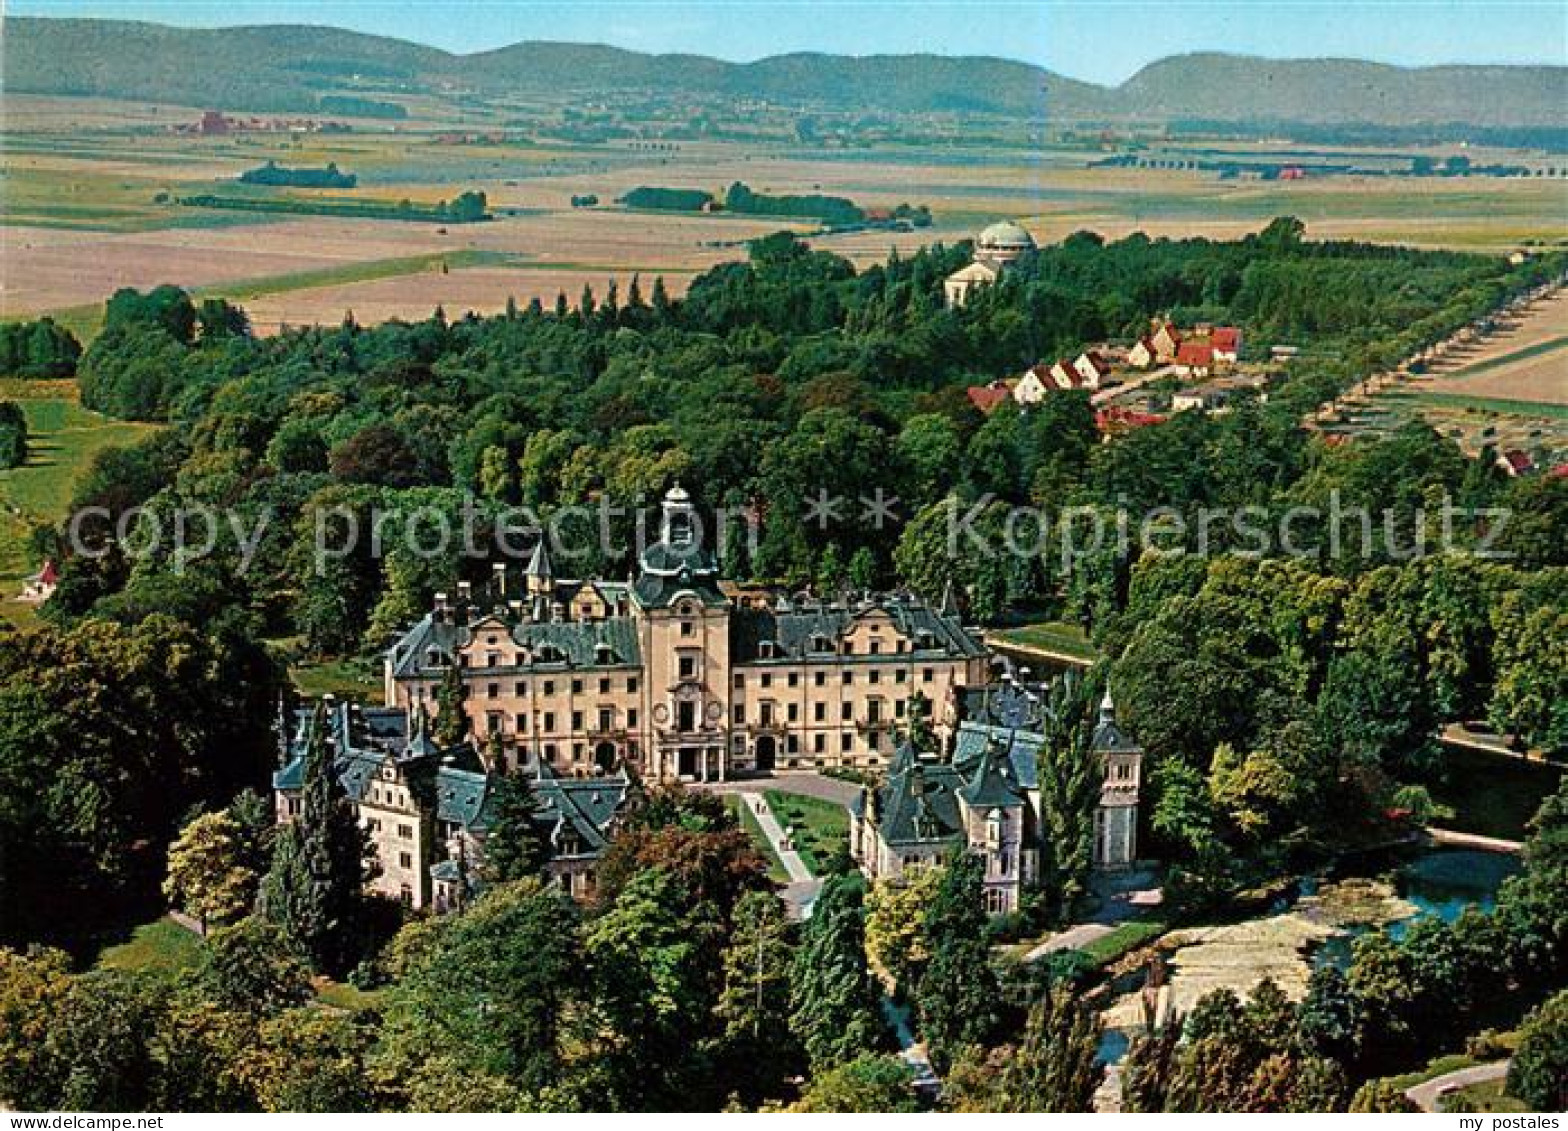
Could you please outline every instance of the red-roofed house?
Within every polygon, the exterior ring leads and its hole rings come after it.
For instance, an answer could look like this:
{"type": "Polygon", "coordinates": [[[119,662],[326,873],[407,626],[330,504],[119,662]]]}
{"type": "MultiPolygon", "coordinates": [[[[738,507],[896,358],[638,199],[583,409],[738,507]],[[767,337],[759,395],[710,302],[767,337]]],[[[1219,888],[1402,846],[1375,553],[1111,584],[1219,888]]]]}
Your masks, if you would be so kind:
{"type": "Polygon", "coordinates": [[[1065,360],[1059,360],[1051,366],[1049,373],[1056,387],[1063,390],[1071,390],[1083,387],[1083,379],[1074,367],[1065,360]]]}
{"type": "Polygon", "coordinates": [[[1012,393],[1013,399],[1022,405],[1038,404],[1050,393],[1054,386],[1049,367],[1040,362],[1026,371],[1013,384],[1012,393]]]}
{"type": "Polygon", "coordinates": [[[59,573],[53,559],[45,559],[39,572],[26,579],[23,591],[18,599],[23,602],[33,604],[41,604],[52,596],[58,585],[59,573]]]}
{"type": "Polygon", "coordinates": [[[1108,436],[1138,428],[1162,423],[1168,418],[1158,414],[1143,412],[1121,406],[1109,406],[1096,411],[1096,428],[1102,436],[1108,436]]]}
{"type": "Polygon", "coordinates": [[[1518,449],[1510,449],[1501,453],[1497,458],[1497,466],[1512,478],[1527,474],[1535,470],[1534,460],[1526,453],[1518,449]]]}
{"type": "Polygon", "coordinates": [[[1176,356],[1182,340],[1179,332],[1173,323],[1164,322],[1157,325],[1149,340],[1154,350],[1156,361],[1163,363],[1172,361],[1176,356]]]}
{"type": "Polygon", "coordinates": [[[1012,397],[1012,384],[1003,380],[998,380],[983,386],[970,386],[966,391],[969,401],[984,414],[990,414],[1002,403],[1012,397]]]}
{"type": "Polygon", "coordinates": [[[1147,369],[1153,366],[1157,360],[1155,347],[1151,338],[1145,336],[1132,346],[1127,355],[1127,361],[1130,366],[1140,369],[1147,369]]]}
{"type": "Polygon", "coordinates": [[[1242,342],[1241,331],[1235,327],[1217,327],[1209,334],[1209,343],[1213,350],[1215,362],[1237,362],[1242,342]]]}
{"type": "Polygon", "coordinates": [[[1207,343],[1195,341],[1186,341],[1179,344],[1175,360],[1176,367],[1183,376],[1194,377],[1206,377],[1211,373],[1214,363],[1214,348],[1207,343]]]}
{"type": "Polygon", "coordinates": [[[1091,389],[1099,389],[1111,373],[1111,366],[1098,351],[1087,351],[1080,354],[1073,362],[1073,369],[1082,379],[1084,387],[1091,389]]]}

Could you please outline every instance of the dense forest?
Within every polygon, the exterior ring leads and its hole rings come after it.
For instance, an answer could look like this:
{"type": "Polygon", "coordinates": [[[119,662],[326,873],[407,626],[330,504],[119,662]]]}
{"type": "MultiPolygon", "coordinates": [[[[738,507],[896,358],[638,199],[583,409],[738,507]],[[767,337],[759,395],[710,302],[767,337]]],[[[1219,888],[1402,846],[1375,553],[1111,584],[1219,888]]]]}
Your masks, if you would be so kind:
{"type": "MultiPolygon", "coordinates": [[[[280,658],[258,641],[291,639],[316,657],[374,652],[458,579],[485,580],[499,547],[430,559],[404,548],[414,507],[491,516],[522,505],[541,521],[584,501],[645,505],[678,480],[706,507],[759,516],[760,538],[727,546],[727,574],[822,590],[905,585],[936,596],[952,581],[972,619],[992,623],[1021,611],[1083,623],[1102,653],[1126,723],[1147,747],[1149,850],[1171,865],[1171,898],[1195,911],[1424,818],[1445,767],[1431,736],[1441,720],[1482,717],[1552,751],[1568,746],[1568,479],[1510,479],[1422,425],[1331,446],[1299,423],[1323,399],[1561,272],[1564,263],[1308,241],[1288,218],[1237,242],[1103,239],[1085,232],[1032,254],[960,310],[943,307],[940,283],[971,251],[940,245],[863,270],[781,233],[698,278],[677,302],[657,280],[481,318],[307,328],[257,339],[239,308],[168,287],[116,293],[78,370],[83,403],[114,415],[173,425],[94,461],[72,508],[98,507],[37,632],[0,637],[0,901],[26,913],[0,923],[0,942],[54,941],[80,953],[124,905],[154,898],[167,844],[225,843],[251,861],[197,981],[173,987],[70,972],[63,956],[0,956],[0,1003],[27,1001],[23,1024],[70,1034],[34,1051],[0,1036],[0,1096],[64,1106],[643,1108],[796,1102],[813,1111],[912,1103],[884,1035],[868,960],[890,933],[924,940],[903,992],[944,1071],[951,1105],[1048,1111],[1084,1105],[1097,1032],[1071,961],[996,981],[973,867],[954,859],[918,908],[835,880],[800,933],[786,927],[734,819],[697,799],[659,796],[611,856],[599,902],[582,912],[513,874],[464,915],[377,934],[367,908],[365,937],[328,939],[312,918],[358,890],[358,865],[328,773],[316,770],[315,820],[274,846],[238,790],[264,784],[280,658]],[[1309,346],[1274,375],[1267,395],[1102,440],[1083,393],[979,416],[963,388],[1146,326],[1153,314],[1242,325],[1250,342],[1309,346]],[[995,535],[1018,506],[1049,522],[1160,509],[1189,521],[1157,553],[1111,544],[1087,555],[947,553],[943,535],[955,507],[995,535]],[[1344,553],[1323,523],[1300,523],[1297,553],[1257,552],[1231,527],[1195,542],[1205,510],[1336,507],[1385,516],[1344,553]],[[304,972],[360,969],[365,985],[391,984],[381,1009],[343,1016],[302,1009],[304,972]],[[201,505],[229,515],[208,556],[133,552],[144,534],[201,505]],[[380,509],[385,552],[315,558],[316,517],[332,509],[362,522],[380,509]],[[880,487],[899,499],[893,529],[805,521],[819,490],[856,500],[880,487]],[[1506,554],[1411,553],[1446,498],[1465,508],[1508,508],[1507,523],[1458,518],[1455,546],[1506,554]],[[126,1021],[108,1050],[87,1021],[108,1011],[126,1021]],[[481,999],[490,985],[514,995],[499,1027],[481,999]],[[76,1070],[137,1057],[134,1073],[76,1070]],[[337,863],[304,880],[303,857],[337,863]]],[[[1349,1104],[1358,1083],[1539,1002],[1565,971],[1565,798],[1546,806],[1526,868],[1496,914],[1362,944],[1344,982],[1324,974],[1301,1006],[1215,1001],[1195,1012],[1179,1050],[1168,1032],[1134,1050],[1133,1103],[1190,1110],[1349,1104]]],[[[576,575],[624,576],[633,542],[628,520],[610,547],[570,538],[561,558],[576,575]]],[[[1029,901],[1031,929],[1071,912],[1071,868],[1061,867],[1029,901]]],[[[60,530],[40,530],[36,544],[61,557],[60,530]]]]}

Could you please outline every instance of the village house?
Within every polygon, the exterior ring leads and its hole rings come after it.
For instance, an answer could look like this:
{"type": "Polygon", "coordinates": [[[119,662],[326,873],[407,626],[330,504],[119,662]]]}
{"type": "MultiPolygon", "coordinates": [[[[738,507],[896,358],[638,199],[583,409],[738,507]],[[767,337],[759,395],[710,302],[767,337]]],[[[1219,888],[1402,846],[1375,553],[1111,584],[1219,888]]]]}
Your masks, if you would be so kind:
{"type": "Polygon", "coordinates": [[[1078,389],[1086,387],[1085,379],[1073,363],[1066,360],[1058,360],[1049,368],[1049,376],[1057,389],[1067,391],[1078,389]]]}
{"type": "Polygon", "coordinates": [[[587,777],[626,766],[646,780],[723,780],[737,774],[778,770],[881,769],[894,755],[896,734],[917,712],[940,708],[960,688],[983,685],[989,676],[988,656],[977,636],[964,627],[950,598],[936,606],[908,593],[823,596],[777,593],[768,599],[737,603],[722,589],[715,557],[700,541],[692,500],[677,486],[664,497],[660,539],[641,553],[633,581],[567,581],[555,577],[542,542],[525,571],[526,591],[515,596],[500,572],[484,594],[460,586],[455,601],[437,593],[435,607],[385,653],[384,692],[388,706],[437,714],[442,685],[452,679],[460,688],[467,722],[488,758],[493,742],[500,771],[537,757],[562,777],[587,777]]]}
{"type": "Polygon", "coordinates": [[[1497,467],[1510,477],[1517,477],[1529,474],[1537,469],[1535,462],[1529,454],[1519,449],[1508,449],[1500,452],[1495,461],[1497,467]]]}
{"type": "Polygon", "coordinates": [[[1213,348],[1205,342],[1196,340],[1185,340],[1179,345],[1175,360],[1175,370],[1179,376],[1191,378],[1201,378],[1209,376],[1214,368],[1215,360],[1213,348]]]}
{"type": "Polygon", "coordinates": [[[1220,408],[1227,404],[1234,392],[1233,387],[1211,384],[1184,389],[1173,394],[1171,403],[1172,411],[1203,410],[1212,410],[1220,408]]]}
{"type": "Polygon", "coordinates": [[[1096,391],[1103,386],[1110,377],[1112,370],[1108,359],[1098,351],[1084,351],[1074,360],[1072,368],[1082,381],[1081,387],[1096,391]]]}
{"type": "Polygon", "coordinates": [[[1050,368],[1042,364],[1036,364],[1024,372],[1013,384],[1011,392],[1014,400],[1021,405],[1027,406],[1041,403],[1055,386],[1050,374],[1050,368]]]}
{"type": "MultiPolygon", "coordinates": [[[[1039,775],[1044,699],[1039,690],[1010,682],[991,689],[965,692],[967,717],[958,723],[947,757],[903,743],[881,787],[864,789],[851,810],[850,853],[868,879],[897,878],[910,870],[933,865],[959,846],[984,858],[984,896],[988,912],[1000,915],[1018,910],[1024,890],[1037,880],[1044,833],[1039,775]]],[[[1137,818],[1141,789],[1142,750],[1117,725],[1113,703],[1107,690],[1090,746],[1102,786],[1093,819],[1093,867],[1106,871],[1130,867],[1137,858],[1137,818]]]]}
{"type": "Polygon", "coordinates": [[[1020,256],[1035,249],[1036,243],[1026,230],[1012,221],[1001,221],[984,228],[977,237],[972,263],[948,276],[944,283],[945,304],[950,308],[963,306],[976,288],[994,284],[1020,256]]]}
{"type": "Polygon", "coordinates": [[[1238,360],[1242,344],[1242,335],[1240,329],[1233,327],[1216,327],[1210,331],[1208,339],[1213,351],[1213,358],[1217,363],[1235,364],[1238,360]]]}
{"type": "Polygon", "coordinates": [[[1156,319],[1147,341],[1154,354],[1154,361],[1159,364],[1167,364],[1175,360],[1182,338],[1175,325],[1168,321],[1156,319]]]}
{"type": "Polygon", "coordinates": [[[1142,370],[1146,370],[1154,366],[1158,360],[1155,345],[1150,337],[1144,335],[1129,350],[1127,356],[1127,362],[1131,367],[1142,370]]]}
{"type": "Polygon", "coordinates": [[[1016,387],[1010,382],[1003,380],[997,380],[983,386],[971,386],[966,389],[966,395],[971,404],[983,414],[988,415],[1011,397],[1016,398],[1016,387]]]}

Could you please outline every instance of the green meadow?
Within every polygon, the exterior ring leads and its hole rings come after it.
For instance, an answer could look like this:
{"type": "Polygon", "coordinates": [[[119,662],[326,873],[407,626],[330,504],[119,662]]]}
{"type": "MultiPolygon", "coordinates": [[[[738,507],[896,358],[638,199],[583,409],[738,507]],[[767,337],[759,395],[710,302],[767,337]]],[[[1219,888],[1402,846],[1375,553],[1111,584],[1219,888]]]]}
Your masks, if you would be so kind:
{"type": "Polygon", "coordinates": [[[79,476],[97,453],[109,447],[130,444],[153,430],[155,426],[113,420],[81,407],[76,399],[74,383],[0,380],[0,398],[19,402],[29,423],[29,457],[23,467],[0,471],[0,616],[19,624],[31,621],[33,610],[12,600],[23,579],[39,567],[29,553],[28,540],[34,526],[62,519],[69,505],[79,476]]]}

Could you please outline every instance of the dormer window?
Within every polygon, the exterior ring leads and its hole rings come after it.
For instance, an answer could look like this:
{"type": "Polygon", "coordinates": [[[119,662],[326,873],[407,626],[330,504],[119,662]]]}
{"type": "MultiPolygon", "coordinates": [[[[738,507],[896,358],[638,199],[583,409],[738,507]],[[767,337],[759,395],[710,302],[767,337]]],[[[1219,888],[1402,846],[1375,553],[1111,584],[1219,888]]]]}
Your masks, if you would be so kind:
{"type": "Polygon", "coordinates": [[[447,658],[443,652],[435,648],[429,648],[426,654],[426,665],[430,667],[442,667],[447,666],[447,658]]]}
{"type": "Polygon", "coordinates": [[[605,643],[599,643],[595,645],[595,659],[598,664],[609,664],[615,662],[617,656],[611,646],[605,643]]]}
{"type": "Polygon", "coordinates": [[[765,640],[759,643],[759,656],[764,659],[772,659],[776,658],[777,652],[777,645],[775,641],[769,640],[765,640]]]}
{"type": "Polygon", "coordinates": [[[830,652],[834,651],[832,643],[826,635],[816,634],[811,637],[811,650],[814,652],[830,652]]]}
{"type": "Polygon", "coordinates": [[[556,645],[546,643],[539,646],[535,653],[536,660],[541,663],[560,663],[566,660],[565,654],[556,645]]]}

